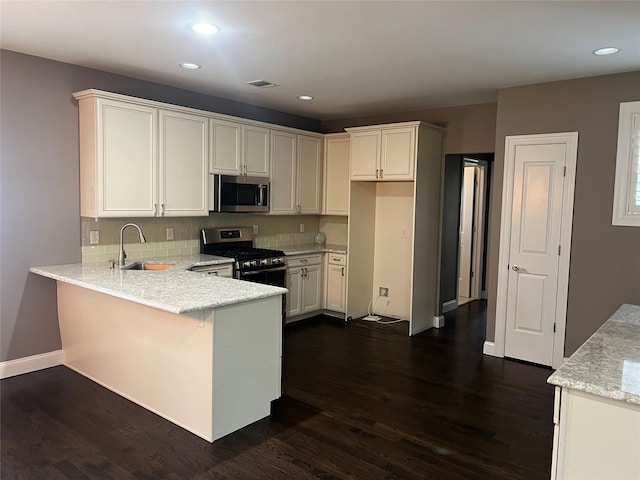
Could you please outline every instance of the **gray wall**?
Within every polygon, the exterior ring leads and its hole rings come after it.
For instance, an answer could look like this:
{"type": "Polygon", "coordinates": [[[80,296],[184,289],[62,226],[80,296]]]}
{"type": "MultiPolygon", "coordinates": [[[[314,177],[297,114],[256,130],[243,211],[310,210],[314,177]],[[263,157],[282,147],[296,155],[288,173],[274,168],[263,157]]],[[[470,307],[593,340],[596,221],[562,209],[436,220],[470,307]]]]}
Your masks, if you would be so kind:
{"type": "Polygon", "coordinates": [[[571,354],[623,303],[640,304],[640,228],[611,226],[613,198],[619,102],[640,100],[640,71],[622,74],[603,76],[505,89],[499,91],[496,131],[494,184],[492,190],[488,288],[487,339],[494,340],[501,202],[505,136],[510,135],[577,131],[579,135],[571,254],[565,355],[571,354]]]}
{"type": "Polygon", "coordinates": [[[81,240],[79,206],[78,109],[71,92],[95,88],[314,131],[320,131],[320,121],[313,120],[214,97],[209,97],[174,88],[85,68],[2,50],[0,54],[0,162],[0,336],[0,362],[61,349],[56,310],[55,282],[29,273],[27,269],[31,266],[81,262],[81,240]]]}

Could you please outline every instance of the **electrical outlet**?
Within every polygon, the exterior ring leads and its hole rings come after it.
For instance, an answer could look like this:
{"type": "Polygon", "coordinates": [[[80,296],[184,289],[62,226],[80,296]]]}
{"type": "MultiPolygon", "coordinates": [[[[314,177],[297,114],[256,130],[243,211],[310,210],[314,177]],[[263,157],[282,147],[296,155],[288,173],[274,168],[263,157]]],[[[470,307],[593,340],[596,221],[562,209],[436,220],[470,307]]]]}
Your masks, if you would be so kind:
{"type": "Polygon", "coordinates": [[[389,295],[389,288],[385,287],[379,287],[379,296],[388,297],[389,295]]]}
{"type": "Polygon", "coordinates": [[[91,230],[90,233],[90,245],[98,245],[99,243],[99,231],[95,230],[91,230]]]}
{"type": "Polygon", "coordinates": [[[167,229],[166,227],[166,240],[173,240],[174,238],[174,230],[172,227],[168,227],[167,229]]]}
{"type": "Polygon", "coordinates": [[[305,231],[305,225],[304,223],[300,223],[300,233],[304,233],[305,231]]]}
{"type": "Polygon", "coordinates": [[[254,235],[258,235],[259,233],[259,226],[257,224],[253,224],[255,225],[252,225],[253,229],[253,233],[254,235]]]}

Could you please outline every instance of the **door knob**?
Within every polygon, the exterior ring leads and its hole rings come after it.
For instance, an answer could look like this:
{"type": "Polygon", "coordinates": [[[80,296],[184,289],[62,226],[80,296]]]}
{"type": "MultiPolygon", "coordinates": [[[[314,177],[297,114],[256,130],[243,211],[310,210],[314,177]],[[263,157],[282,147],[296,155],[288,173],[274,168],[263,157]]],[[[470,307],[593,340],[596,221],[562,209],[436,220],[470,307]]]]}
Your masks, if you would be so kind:
{"type": "Polygon", "coordinates": [[[520,267],[517,265],[513,265],[512,268],[512,270],[517,272],[520,271],[520,267]]]}

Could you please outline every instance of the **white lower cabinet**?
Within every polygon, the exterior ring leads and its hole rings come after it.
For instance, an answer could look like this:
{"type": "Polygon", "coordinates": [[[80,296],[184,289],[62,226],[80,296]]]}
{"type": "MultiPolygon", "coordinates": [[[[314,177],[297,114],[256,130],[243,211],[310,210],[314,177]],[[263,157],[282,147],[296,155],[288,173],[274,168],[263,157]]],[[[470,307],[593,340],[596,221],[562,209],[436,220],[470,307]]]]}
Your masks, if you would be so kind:
{"type": "Polygon", "coordinates": [[[556,387],[554,415],[554,435],[551,480],[600,480],[604,479],[627,480],[637,480],[640,476],[640,405],[610,399],[568,388],[556,387]]]}
{"type": "Polygon", "coordinates": [[[325,267],[326,273],[325,280],[325,309],[331,312],[345,313],[346,285],[346,255],[342,254],[328,253],[325,258],[325,267]]]}
{"type": "Polygon", "coordinates": [[[301,315],[310,314],[321,311],[322,307],[322,267],[321,263],[322,254],[313,254],[309,255],[304,255],[288,256],[287,286],[288,290],[286,312],[288,320],[301,315]]]}

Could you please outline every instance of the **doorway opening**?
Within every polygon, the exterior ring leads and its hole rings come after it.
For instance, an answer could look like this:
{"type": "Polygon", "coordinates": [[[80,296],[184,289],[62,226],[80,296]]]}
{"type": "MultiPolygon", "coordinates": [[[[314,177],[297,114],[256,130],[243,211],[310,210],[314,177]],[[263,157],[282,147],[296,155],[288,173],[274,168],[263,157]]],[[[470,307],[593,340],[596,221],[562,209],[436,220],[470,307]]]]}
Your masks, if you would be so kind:
{"type": "Polygon", "coordinates": [[[445,167],[443,195],[442,227],[440,269],[440,315],[455,309],[459,306],[477,299],[486,299],[486,255],[489,195],[492,166],[494,157],[493,152],[479,154],[449,154],[445,156],[445,167]]]}
{"type": "Polygon", "coordinates": [[[477,299],[486,298],[486,294],[482,284],[482,280],[484,276],[483,260],[484,254],[484,235],[486,218],[485,197],[486,199],[485,184],[487,162],[464,157],[461,188],[459,240],[458,245],[458,292],[457,296],[458,306],[477,299]]]}

